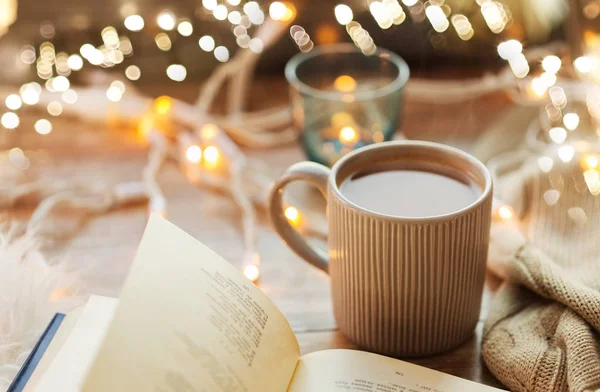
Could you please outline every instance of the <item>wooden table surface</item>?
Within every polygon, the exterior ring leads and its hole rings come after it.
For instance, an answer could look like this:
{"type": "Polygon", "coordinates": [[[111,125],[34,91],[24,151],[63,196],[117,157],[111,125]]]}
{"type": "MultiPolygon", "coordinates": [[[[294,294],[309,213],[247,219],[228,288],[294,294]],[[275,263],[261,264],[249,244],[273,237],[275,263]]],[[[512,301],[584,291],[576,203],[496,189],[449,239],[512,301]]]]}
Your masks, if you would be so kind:
{"type": "MultiPolygon", "coordinates": [[[[337,330],[333,315],[328,277],[302,261],[290,251],[270,228],[262,211],[258,247],[262,259],[260,287],[275,303],[287,318],[297,335],[303,354],[330,348],[357,348],[337,330]]],[[[18,145],[24,149],[44,149],[49,153],[50,163],[36,169],[37,174],[58,177],[74,176],[112,183],[139,179],[146,157],[146,150],[135,141],[127,130],[85,124],[62,116],[55,121],[52,134],[42,137],[29,131],[8,140],[9,146],[18,145]]],[[[67,259],[72,267],[78,271],[92,293],[117,296],[126,275],[147,219],[146,206],[121,209],[86,221],[72,238],[47,248],[48,255],[67,259]]],[[[239,212],[234,203],[223,195],[191,186],[174,164],[169,164],[160,173],[159,182],[167,197],[167,218],[201,241],[235,265],[240,266],[242,247],[239,212]]],[[[508,104],[504,97],[494,96],[465,104],[438,106],[408,101],[403,129],[410,138],[435,140],[455,144],[467,149],[470,143],[508,104]]],[[[432,357],[412,359],[408,361],[492,386],[503,387],[486,368],[480,354],[481,334],[491,295],[498,282],[490,277],[487,284],[481,318],[472,339],[453,351],[432,357]]],[[[304,160],[298,145],[289,145],[271,150],[246,151],[249,155],[263,160],[278,173],[294,162],[304,160]]],[[[277,78],[258,84],[256,94],[268,97],[267,101],[283,103],[287,98],[285,85],[277,78]]],[[[197,86],[171,88],[168,93],[192,101],[197,86]]],[[[21,208],[7,215],[26,220],[33,209],[21,208]]],[[[56,216],[51,224],[64,224],[72,219],[67,213],[56,216]]],[[[30,129],[31,120],[23,116],[22,130],[30,129]]],[[[156,87],[147,91],[156,93],[165,91],[156,87]]]]}

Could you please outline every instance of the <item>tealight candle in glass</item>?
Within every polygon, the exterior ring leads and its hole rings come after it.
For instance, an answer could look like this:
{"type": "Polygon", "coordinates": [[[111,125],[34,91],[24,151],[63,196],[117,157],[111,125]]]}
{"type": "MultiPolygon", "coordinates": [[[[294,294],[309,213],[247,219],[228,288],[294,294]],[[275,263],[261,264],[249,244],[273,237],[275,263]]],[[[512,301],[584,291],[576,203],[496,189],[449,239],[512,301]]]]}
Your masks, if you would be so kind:
{"type": "Polygon", "coordinates": [[[402,100],[403,90],[409,78],[409,69],[405,61],[392,52],[379,48],[373,55],[367,56],[352,44],[338,44],[317,47],[310,52],[297,54],[288,63],[285,71],[290,87],[294,126],[300,132],[302,144],[309,159],[330,166],[346,153],[368,144],[391,140],[399,125],[402,115],[402,100]]]}

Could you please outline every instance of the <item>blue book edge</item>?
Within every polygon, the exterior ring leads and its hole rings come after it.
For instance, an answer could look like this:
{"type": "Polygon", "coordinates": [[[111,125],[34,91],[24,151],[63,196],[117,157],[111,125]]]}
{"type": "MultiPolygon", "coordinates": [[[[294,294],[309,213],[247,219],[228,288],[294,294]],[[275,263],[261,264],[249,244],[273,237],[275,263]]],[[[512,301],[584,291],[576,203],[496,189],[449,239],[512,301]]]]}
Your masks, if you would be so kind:
{"type": "Polygon", "coordinates": [[[34,347],[32,351],[24,363],[13,381],[6,392],[20,392],[23,390],[47,349],[65,317],[65,314],[57,313],[52,319],[47,327],[34,347]]]}

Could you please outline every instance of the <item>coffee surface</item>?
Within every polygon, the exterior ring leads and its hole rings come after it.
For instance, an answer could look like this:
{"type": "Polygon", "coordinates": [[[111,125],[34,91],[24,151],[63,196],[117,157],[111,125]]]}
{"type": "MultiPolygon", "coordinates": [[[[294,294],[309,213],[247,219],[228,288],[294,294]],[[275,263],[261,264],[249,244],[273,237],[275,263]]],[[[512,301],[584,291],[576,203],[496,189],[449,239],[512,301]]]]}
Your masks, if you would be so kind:
{"type": "Polygon", "coordinates": [[[370,172],[357,172],[346,179],[340,186],[340,191],[348,200],[361,207],[377,213],[401,217],[429,217],[443,215],[457,211],[474,203],[481,194],[479,187],[473,182],[461,181],[441,174],[425,171],[399,169],[370,172]]]}

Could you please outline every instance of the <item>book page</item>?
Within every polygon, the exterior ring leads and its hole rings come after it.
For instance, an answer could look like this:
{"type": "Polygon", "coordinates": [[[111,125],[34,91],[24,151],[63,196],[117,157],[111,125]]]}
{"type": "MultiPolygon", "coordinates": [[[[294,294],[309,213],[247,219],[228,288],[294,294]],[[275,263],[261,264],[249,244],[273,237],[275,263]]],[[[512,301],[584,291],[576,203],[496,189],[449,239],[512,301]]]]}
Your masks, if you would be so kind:
{"type": "Polygon", "coordinates": [[[301,357],[288,392],[417,392],[491,392],[500,390],[440,372],[392,358],[355,350],[326,350],[301,357]]]}
{"type": "Polygon", "coordinates": [[[134,391],[157,392],[286,392],[299,356],[298,344],[288,322],[265,295],[235,268],[192,237],[157,215],[152,215],[134,261],[130,274],[121,293],[119,306],[112,324],[86,381],[83,392],[129,392],[134,391]]]}
{"type": "Polygon", "coordinates": [[[92,295],[77,318],[77,311],[71,321],[70,315],[62,322],[67,322],[64,332],[61,334],[62,324],[59,329],[56,343],[58,348],[49,347],[50,351],[44,354],[43,359],[47,356],[55,355],[35,387],[35,392],[76,392],[80,391],[88,371],[107,331],[111,320],[117,307],[118,300],[111,298],[92,295]],[[75,325],[69,326],[73,320],[75,325]],[[64,337],[63,333],[69,335],[64,337]]]}

